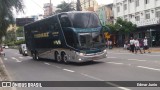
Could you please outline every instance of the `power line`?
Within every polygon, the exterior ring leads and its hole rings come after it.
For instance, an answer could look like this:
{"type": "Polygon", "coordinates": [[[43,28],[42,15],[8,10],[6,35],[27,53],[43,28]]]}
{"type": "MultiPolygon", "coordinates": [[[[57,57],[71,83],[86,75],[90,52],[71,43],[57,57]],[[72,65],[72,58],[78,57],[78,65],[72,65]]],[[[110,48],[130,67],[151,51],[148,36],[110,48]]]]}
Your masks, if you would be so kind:
{"type": "Polygon", "coordinates": [[[30,0],[37,5],[39,7],[44,10],[44,8],[43,8],[37,3],[33,0],[30,0]]]}

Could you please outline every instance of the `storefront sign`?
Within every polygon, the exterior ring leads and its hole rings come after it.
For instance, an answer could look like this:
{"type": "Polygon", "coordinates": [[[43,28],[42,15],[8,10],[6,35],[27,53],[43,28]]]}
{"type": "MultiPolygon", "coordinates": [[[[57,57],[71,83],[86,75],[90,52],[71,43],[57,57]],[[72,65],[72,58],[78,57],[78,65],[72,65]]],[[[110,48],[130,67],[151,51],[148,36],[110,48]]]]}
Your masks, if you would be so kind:
{"type": "Polygon", "coordinates": [[[160,24],[160,18],[156,18],[152,19],[149,19],[135,22],[135,23],[137,26],[137,27],[150,25],[155,24],[160,24]]]}

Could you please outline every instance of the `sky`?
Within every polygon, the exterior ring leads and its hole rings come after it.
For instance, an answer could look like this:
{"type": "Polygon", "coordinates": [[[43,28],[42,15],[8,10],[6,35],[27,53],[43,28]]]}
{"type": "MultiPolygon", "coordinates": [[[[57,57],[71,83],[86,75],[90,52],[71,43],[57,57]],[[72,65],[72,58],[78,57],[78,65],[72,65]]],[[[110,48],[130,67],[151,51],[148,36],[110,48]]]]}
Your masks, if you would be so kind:
{"type": "MultiPolygon", "coordinates": [[[[24,10],[25,13],[23,14],[24,13],[20,13],[16,14],[15,12],[15,17],[19,17],[17,18],[24,17],[34,15],[43,14],[43,7],[44,3],[48,3],[51,1],[49,0],[23,0],[24,2],[25,7],[24,10]]],[[[63,1],[70,2],[75,0],[51,0],[53,5],[56,6],[62,2],[63,1]]],[[[99,5],[104,4],[109,4],[113,2],[113,0],[95,0],[97,1],[99,5]]]]}

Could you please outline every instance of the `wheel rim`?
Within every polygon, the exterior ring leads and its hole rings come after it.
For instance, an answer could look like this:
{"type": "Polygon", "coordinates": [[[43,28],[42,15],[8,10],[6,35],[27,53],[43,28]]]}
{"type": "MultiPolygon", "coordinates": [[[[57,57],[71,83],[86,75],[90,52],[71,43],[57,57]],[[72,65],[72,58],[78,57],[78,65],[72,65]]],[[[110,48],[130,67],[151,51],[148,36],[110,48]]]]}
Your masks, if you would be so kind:
{"type": "Polygon", "coordinates": [[[68,59],[66,55],[63,56],[63,60],[66,64],[68,62],[67,59],[68,59]]]}
{"type": "Polygon", "coordinates": [[[61,62],[61,58],[60,55],[57,55],[57,61],[60,62],[61,62]]]}

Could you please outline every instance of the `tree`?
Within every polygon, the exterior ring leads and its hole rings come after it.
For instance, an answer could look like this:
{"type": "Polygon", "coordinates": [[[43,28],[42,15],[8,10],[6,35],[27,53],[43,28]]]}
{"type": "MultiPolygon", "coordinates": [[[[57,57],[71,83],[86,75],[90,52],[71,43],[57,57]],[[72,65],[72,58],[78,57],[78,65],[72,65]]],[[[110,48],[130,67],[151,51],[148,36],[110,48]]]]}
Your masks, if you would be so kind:
{"type": "Polygon", "coordinates": [[[127,34],[134,31],[134,29],[135,31],[137,26],[131,22],[129,21],[123,20],[120,18],[118,18],[115,24],[115,26],[116,30],[120,32],[120,33],[127,34]]]}
{"type": "Polygon", "coordinates": [[[0,44],[2,40],[2,38],[6,33],[7,29],[9,25],[14,23],[13,10],[15,7],[16,12],[22,12],[23,10],[24,4],[23,6],[23,1],[21,0],[0,0],[0,44]]]}
{"type": "Polygon", "coordinates": [[[24,36],[23,32],[24,34],[23,30],[23,27],[18,27],[18,29],[16,31],[16,36],[19,37],[23,37],[24,36]]]}
{"type": "Polygon", "coordinates": [[[65,12],[71,11],[75,10],[72,4],[73,3],[66,3],[64,0],[61,4],[57,5],[58,6],[56,7],[60,9],[56,10],[56,13],[65,12]]]}

